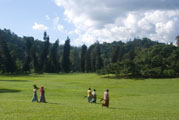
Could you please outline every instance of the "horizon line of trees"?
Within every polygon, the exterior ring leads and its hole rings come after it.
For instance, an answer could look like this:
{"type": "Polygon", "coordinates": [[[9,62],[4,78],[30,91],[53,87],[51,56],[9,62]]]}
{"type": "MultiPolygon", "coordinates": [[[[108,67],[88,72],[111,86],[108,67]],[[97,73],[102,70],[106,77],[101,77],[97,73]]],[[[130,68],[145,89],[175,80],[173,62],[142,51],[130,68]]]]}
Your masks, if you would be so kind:
{"type": "Polygon", "coordinates": [[[68,36],[64,45],[59,45],[59,41],[58,39],[52,44],[49,42],[50,38],[45,31],[43,37],[43,41],[36,40],[32,37],[19,37],[15,34],[10,31],[11,30],[0,30],[0,73],[3,74],[33,73],[58,73],[81,72],[96,72],[99,74],[114,74],[118,77],[157,77],[179,77],[179,36],[176,37],[177,43],[178,48],[172,44],[169,45],[149,40],[151,39],[145,38],[141,39],[137,38],[132,41],[125,43],[121,42],[121,41],[109,43],[104,42],[101,45],[98,41],[88,47],[85,44],[80,47],[75,47],[70,45],[70,39],[68,36]]]}
{"type": "Polygon", "coordinates": [[[94,72],[95,70],[99,70],[102,66],[102,60],[100,56],[101,55],[100,51],[100,47],[98,42],[91,48],[87,52],[87,46],[83,44],[82,48],[74,47],[70,45],[70,39],[68,36],[67,38],[64,45],[59,46],[59,40],[57,39],[54,44],[49,43],[50,38],[48,34],[44,31],[43,41],[34,40],[34,38],[32,37],[26,37],[20,38],[9,30],[0,30],[0,73],[4,74],[29,73],[57,73],[62,72],[66,73],[73,72],[94,72]],[[21,49],[17,48],[21,46],[21,49]],[[88,55],[85,54],[88,52],[88,55]],[[14,44],[16,45],[18,46],[14,46],[14,44]],[[93,55],[90,54],[92,53],[93,55]]]}

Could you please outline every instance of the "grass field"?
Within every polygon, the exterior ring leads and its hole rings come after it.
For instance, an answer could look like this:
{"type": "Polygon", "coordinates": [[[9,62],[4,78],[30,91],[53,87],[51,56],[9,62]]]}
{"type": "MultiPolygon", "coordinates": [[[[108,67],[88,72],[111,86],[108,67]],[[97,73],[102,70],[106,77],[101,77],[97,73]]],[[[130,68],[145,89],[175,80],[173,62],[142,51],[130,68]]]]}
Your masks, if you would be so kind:
{"type": "MultiPolygon", "coordinates": [[[[16,76],[0,76],[0,120],[179,120],[179,79],[143,79],[139,80],[127,79],[115,79],[105,78],[101,76],[97,76],[96,74],[70,74],[66,75],[48,74],[42,75],[16,76]],[[101,103],[98,99],[96,104],[92,104],[87,102],[87,98],[82,98],[87,95],[87,89],[90,87],[97,90],[97,97],[102,99],[103,93],[109,87],[110,104],[109,108],[102,108],[101,103]],[[32,91],[33,87],[33,83],[40,87],[41,85],[45,86],[46,97],[47,103],[31,103],[33,93],[32,91]]],[[[40,92],[38,89],[38,98],[40,92]]]]}

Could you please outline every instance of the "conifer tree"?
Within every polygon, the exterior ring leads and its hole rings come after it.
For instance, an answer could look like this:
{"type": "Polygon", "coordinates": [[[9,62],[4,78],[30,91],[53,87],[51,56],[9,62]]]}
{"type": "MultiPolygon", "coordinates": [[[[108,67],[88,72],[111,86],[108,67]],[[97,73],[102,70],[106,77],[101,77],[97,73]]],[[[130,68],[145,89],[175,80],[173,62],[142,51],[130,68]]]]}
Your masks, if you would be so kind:
{"type": "Polygon", "coordinates": [[[16,65],[14,60],[13,62],[11,55],[10,55],[8,47],[6,42],[2,36],[0,39],[0,50],[2,54],[2,59],[3,67],[2,71],[5,73],[12,73],[16,72],[16,65]]]}
{"type": "Polygon", "coordinates": [[[96,44],[96,64],[95,64],[96,66],[96,70],[98,70],[102,68],[103,66],[102,57],[101,59],[101,54],[100,45],[98,41],[96,44]]]}
{"type": "Polygon", "coordinates": [[[63,51],[62,65],[64,72],[66,72],[66,73],[70,72],[70,69],[71,63],[69,58],[70,54],[70,40],[68,36],[67,39],[66,39],[63,51]]]}
{"type": "Polygon", "coordinates": [[[25,40],[26,44],[25,56],[25,60],[23,66],[23,70],[24,72],[29,71],[30,71],[31,55],[31,49],[33,45],[34,39],[33,37],[24,37],[24,41],[25,39],[26,41],[25,40]]]}
{"type": "Polygon", "coordinates": [[[44,32],[44,38],[43,36],[44,40],[44,44],[40,59],[40,68],[41,72],[47,72],[48,70],[48,65],[49,67],[48,63],[48,60],[49,46],[50,45],[49,40],[49,35],[48,37],[46,32],[44,32]]]}
{"type": "Polygon", "coordinates": [[[81,49],[81,71],[84,72],[85,72],[85,57],[87,50],[87,46],[85,45],[83,45],[81,49]]]}
{"type": "Polygon", "coordinates": [[[60,66],[59,62],[58,61],[58,57],[57,53],[59,44],[59,40],[56,40],[56,41],[53,46],[50,52],[49,61],[49,67],[48,72],[55,73],[59,72],[60,66]]]}

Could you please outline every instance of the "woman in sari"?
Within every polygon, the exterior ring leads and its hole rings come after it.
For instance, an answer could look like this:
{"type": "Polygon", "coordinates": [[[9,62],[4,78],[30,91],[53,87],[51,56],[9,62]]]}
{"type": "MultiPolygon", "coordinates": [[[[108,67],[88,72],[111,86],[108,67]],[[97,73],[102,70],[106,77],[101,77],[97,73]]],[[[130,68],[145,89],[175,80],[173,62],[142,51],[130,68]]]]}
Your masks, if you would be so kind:
{"type": "Polygon", "coordinates": [[[45,97],[45,93],[44,86],[41,86],[40,91],[40,102],[42,102],[46,103],[45,97]]]}
{"type": "Polygon", "coordinates": [[[104,93],[104,104],[101,105],[103,106],[109,107],[109,89],[107,89],[104,93]]]}
{"type": "Polygon", "coordinates": [[[32,102],[38,102],[37,92],[38,88],[36,85],[33,85],[34,89],[33,90],[33,95],[32,102]]]}

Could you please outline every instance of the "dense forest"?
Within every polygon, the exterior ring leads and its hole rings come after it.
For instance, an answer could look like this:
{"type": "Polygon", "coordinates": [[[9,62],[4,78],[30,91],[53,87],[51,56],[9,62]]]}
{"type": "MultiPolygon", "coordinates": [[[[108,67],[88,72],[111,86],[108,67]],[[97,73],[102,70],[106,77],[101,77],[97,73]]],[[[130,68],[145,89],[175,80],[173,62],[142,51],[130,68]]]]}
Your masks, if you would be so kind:
{"type": "MultiPolygon", "coordinates": [[[[97,41],[93,44],[88,47],[85,44],[80,47],[70,46],[70,39],[68,36],[64,45],[59,45],[59,40],[56,40],[55,43],[49,43],[50,39],[49,35],[45,31],[43,36],[43,40],[36,40],[32,37],[19,37],[15,34],[9,30],[5,29],[0,31],[0,74],[17,74],[42,73],[59,73],[82,72],[95,72],[99,74],[114,74],[118,77],[179,77],[179,47],[174,46],[172,43],[168,44],[161,43],[145,38],[141,39],[137,38],[131,41],[131,40],[125,43],[121,41],[115,41],[111,43],[107,43],[105,42],[101,44],[97,41]]],[[[176,37],[177,42],[177,46],[179,46],[179,36],[176,37]]]]}

